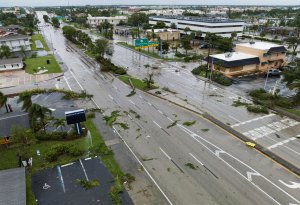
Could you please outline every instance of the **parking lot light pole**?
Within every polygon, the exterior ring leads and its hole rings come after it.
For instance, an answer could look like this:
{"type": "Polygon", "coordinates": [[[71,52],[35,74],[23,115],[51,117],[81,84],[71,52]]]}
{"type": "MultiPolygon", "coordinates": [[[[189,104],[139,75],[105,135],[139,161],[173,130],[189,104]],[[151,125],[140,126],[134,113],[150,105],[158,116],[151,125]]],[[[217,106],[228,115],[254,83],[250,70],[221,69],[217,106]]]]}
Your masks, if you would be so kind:
{"type": "Polygon", "coordinates": [[[267,81],[268,81],[269,72],[270,68],[268,68],[267,74],[264,86],[264,90],[266,90],[267,81]]]}

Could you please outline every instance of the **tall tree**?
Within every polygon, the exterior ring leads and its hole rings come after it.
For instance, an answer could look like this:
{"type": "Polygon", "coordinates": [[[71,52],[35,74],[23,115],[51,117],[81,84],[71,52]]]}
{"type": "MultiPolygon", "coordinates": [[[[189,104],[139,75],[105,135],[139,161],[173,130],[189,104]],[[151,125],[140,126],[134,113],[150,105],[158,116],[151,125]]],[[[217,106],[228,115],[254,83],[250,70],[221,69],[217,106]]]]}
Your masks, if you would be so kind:
{"type": "Polygon", "coordinates": [[[5,45],[2,45],[0,48],[0,52],[2,57],[8,58],[11,54],[11,52],[9,46],[5,45]]]}
{"type": "Polygon", "coordinates": [[[186,56],[189,49],[190,50],[192,49],[191,44],[191,37],[188,35],[184,35],[186,36],[182,37],[180,41],[182,46],[185,50],[186,52],[186,56]]]}
{"type": "Polygon", "coordinates": [[[27,112],[28,110],[32,105],[31,94],[28,92],[24,92],[20,94],[18,99],[17,102],[18,103],[23,102],[22,109],[23,110],[27,112]]]}
{"type": "Polygon", "coordinates": [[[60,24],[59,20],[55,17],[54,16],[51,20],[52,21],[52,25],[56,28],[59,28],[60,26],[60,24]]]}
{"type": "Polygon", "coordinates": [[[107,50],[109,45],[107,40],[105,39],[97,39],[95,42],[93,52],[97,55],[99,55],[103,57],[107,50]]]}
{"type": "Polygon", "coordinates": [[[46,130],[47,118],[52,112],[52,111],[45,107],[41,106],[38,104],[32,104],[32,106],[28,109],[29,119],[30,124],[31,128],[35,131],[38,131],[41,125],[43,128],[45,133],[46,130]]]}

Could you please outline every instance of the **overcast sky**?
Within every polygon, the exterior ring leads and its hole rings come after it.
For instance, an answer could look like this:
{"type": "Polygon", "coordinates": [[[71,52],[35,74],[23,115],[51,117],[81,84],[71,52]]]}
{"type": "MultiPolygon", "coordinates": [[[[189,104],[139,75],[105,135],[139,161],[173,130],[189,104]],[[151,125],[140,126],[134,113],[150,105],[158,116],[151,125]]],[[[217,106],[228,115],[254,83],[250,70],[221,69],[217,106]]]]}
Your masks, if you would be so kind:
{"type": "MultiPolygon", "coordinates": [[[[157,5],[162,4],[181,4],[208,5],[206,4],[213,5],[300,5],[300,0],[242,0],[209,0],[211,1],[205,0],[163,0],[165,1],[157,0],[69,0],[70,5],[99,5],[126,4],[126,5],[130,4],[134,5],[147,4],[157,5]]],[[[68,5],[68,0],[0,0],[0,7],[11,6],[57,6],[59,5],[64,6],[68,5]]]]}

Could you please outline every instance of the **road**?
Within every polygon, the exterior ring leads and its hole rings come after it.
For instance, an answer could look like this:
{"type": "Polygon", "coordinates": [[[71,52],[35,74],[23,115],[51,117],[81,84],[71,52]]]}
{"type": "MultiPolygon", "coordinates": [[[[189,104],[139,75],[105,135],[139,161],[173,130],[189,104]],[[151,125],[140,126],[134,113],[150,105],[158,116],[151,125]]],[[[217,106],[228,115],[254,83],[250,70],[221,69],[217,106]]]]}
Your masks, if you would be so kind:
{"type": "MultiPolygon", "coordinates": [[[[121,115],[117,120],[128,125],[129,129],[123,129],[116,124],[113,128],[143,166],[145,171],[153,181],[154,185],[159,189],[167,204],[199,204],[200,200],[204,204],[300,204],[299,191],[299,178],[269,159],[252,149],[248,148],[241,142],[231,135],[205,119],[150,95],[139,91],[133,97],[125,97],[130,93],[131,89],[113,76],[99,72],[99,65],[86,57],[73,45],[66,41],[60,30],[56,31],[51,27],[45,27],[42,32],[49,42],[53,42],[53,46],[56,50],[55,54],[60,56],[65,65],[68,69],[65,73],[65,85],[70,89],[76,91],[84,90],[94,95],[93,100],[95,104],[105,110],[104,114],[108,116],[112,111],[119,110],[121,115]],[[182,126],[183,122],[196,120],[196,125],[188,127],[182,126]],[[177,125],[167,128],[176,121],[177,125]]],[[[115,49],[115,55],[120,55],[117,63],[130,68],[130,73],[140,65],[140,70],[146,62],[153,63],[148,59],[134,54],[125,49],[123,54],[121,49],[115,49]]],[[[173,72],[168,72],[171,67],[163,69],[162,75],[171,76],[172,82],[179,84],[178,93],[189,87],[179,79],[191,74],[180,72],[180,78],[173,72]]],[[[222,109],[206,95],[206,101],[203,105],[212,104],[213,113],[220,112],[217,116],[227,115],[228,111],[222,109]]],[[[188,89],[188,100],[198,95],[188,89]]],[[[249,114],[243,116],[244,111],[238,115],[243,120],[248,120],[249,114]]],[[[203,83],[195,79],[188,83],[195,89],[195,82],[203,83]]],[[[38,17],[42,22],[42,13],[38,11],[38,17]]],[[[157,78],[159,85],[163,79],[157,78]]],[[[169,79],[170,89],[172,84],[169,79]]],[[[233,124],[237,121],[229,121],[233,124]]]]}

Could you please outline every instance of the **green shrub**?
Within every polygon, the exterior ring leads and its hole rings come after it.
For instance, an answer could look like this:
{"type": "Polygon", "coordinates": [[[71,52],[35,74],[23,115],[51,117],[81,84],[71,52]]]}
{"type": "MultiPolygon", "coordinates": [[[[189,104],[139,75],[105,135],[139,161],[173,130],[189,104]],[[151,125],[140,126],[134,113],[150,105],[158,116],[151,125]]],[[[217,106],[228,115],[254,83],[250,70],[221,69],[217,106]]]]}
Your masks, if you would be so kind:
{"type": "Polygon", "coordinates": [[[77,179],[75,182],[80,185],[86,190],[87,190],[91,189],[100,185],[99,181],[97,180],[89,180],[91,181],[77,179]]]}
{"type": "Polygon", "coordinates": [[[109,72],[111,71],[116,74],[119,75],[125,75],[127,73],[125,69],[121,67],[117,66],[110,61],[110,60],[103,57],[99,55],[96,58],[96,59],[101,65],[101,71],[105,72],[109,72]]]}
{"type": "Polygon", "coordinates": [[[69,146],[67,152],[68,150],[68,154],[74,157],[76,157],[80,156],[84,154],[84,150],[78,147],[73,144],[69,146]]]}
{"type": "Polygon", "coordinates": [[[84,151],[76,146],[75,144],[71,144],[67,145],[63,144],[58,144],[51,146],[47,152],[46,152],[45,156],[45,160],[49,162],[52,162],[57,161],[58,157],[64,155],[69,155],[75,157],[76,157],[80,156],[84,154],[84,151]]]}
{"type": "Polygon", "coordinates": [[[187,121],[182,124],[186,126],[191,126],[195,124],[196,122],[196,120],[192,121],[187,121]]]}
{"type": "Polygon", "coordinates": [[[252,105],[248,105],[247,108],[248,111],[251,112],[256,113],[260,113],[269,114],[269,113],[268,109],[264,106],[252,105]]]}
{"type": "Polygon", "coordinates": [[[93,112],[88,112],[86,115],[86,117],[90,119],[91,118],[95,118],[95,113],[93,112]]]}

